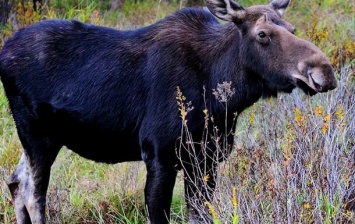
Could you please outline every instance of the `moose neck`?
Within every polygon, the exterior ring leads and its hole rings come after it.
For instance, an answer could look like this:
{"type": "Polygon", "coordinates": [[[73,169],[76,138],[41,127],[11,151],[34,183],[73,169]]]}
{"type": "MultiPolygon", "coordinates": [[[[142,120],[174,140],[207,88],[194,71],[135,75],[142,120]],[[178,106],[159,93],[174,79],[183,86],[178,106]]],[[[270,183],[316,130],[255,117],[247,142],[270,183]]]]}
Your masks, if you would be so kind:
{"type": "Polygon", "coordinates": [[[225,24],[227,25],[218,26],[219,31],[217,32],[214,40],[209,40],[214,42],[214,51],[205,52],[207,64],[209,60],[214,62],[209,69],[211,72],[210,80],[208,81],[210,89],[208,91],[210,100],[211,108],[213,115],[219,118],[219,120],[224,121],[226,112],[228,117],[233,116],[235,112],[240,113],[245,109],[253,104],[263,95],[267,96],[270,95],[266,86],[258,75],[246,69],[241,62],[241,57],[243,57],[240,50],[241,40],[241,34],[237,27],[232,23],[225,24]],[[229,98],[227,102],[221,102],[217,100],[213,94],[213,89],[217,91],[217,85],[224,82],[231,82],[231,86],[235,93],[229,98]]]}

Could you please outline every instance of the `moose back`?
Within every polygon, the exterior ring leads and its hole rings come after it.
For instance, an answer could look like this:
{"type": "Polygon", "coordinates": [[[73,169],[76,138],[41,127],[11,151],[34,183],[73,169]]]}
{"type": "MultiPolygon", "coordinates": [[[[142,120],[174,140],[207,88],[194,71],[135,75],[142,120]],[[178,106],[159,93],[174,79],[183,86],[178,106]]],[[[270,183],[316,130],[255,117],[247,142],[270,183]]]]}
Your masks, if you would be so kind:
{"type": "MultiPolygon", "coordinates": [[[[289,4],[289,0],[273,0],[270,4],[244,7],[232,0],[205,0],[208,10],[196,8],[181,9],[154,24],[134,30],[122,30],[85,24],[77,21],[61,20],[45,20],[20,30],[7,41],[0,54],[0,75],[23,148],[23,153],[17,168],[6,181],[13,197],[17,223],[45,223],[46,194],[50,177],[50,169],[60,149],[64,146],[88,159],[111,164],[128,161],[144,161],[147,171],[145,191],[145,201],[150,222],[155,224],[168,223],[173,190],[178,170],[183,169],[185,180],[185,193],[191,222],[199,222],[199,205],[203,206],[204,202],[211,200],[215,186],[215,173],[221,153],[207,136],[207,157],[197,143],[194,147],[194,159],[188,150],[177,151],[177,142],[185,143],[181,136],[182,123],[176,98],[178,88],[194,108],[186,116],[188,129],[195,142],[200,142],[204,136],[206,109],[209,117],[213,117],[213,126],[220,130],[230,130],[234,128],[234,114],[239,113],[262,97],[273,97],[279,92],[289,93],[297,86],[309,95],[334,89],[337,84],[331,65],[324,53],[311,43],[294,36],[294,27],[283,19],[282,15],[289,4]],[[226,103],[227,107],[216,99],[212,90],[225,81],[230,82],[235,92],[226,103]],[[209,179],[204,181],[196,172],[200,168],[209,179]],[[221,24],[218,19],[227,21],[221,24]]],[[[233,144],[233,135],[226,137],[230,149],[233,144]]],[[[223,158],[229,154],[228,150],[223,152],[223,158]]]]}

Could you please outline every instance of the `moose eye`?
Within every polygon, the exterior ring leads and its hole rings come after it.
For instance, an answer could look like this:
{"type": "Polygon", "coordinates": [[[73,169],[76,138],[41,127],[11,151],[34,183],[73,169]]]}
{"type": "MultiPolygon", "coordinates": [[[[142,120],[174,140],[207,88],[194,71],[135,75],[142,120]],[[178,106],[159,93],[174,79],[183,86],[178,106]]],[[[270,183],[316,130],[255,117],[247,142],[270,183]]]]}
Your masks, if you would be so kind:
{"type": "Polygon", "coordinates": [[[258,36],[261,38],[265,38],[267,36],[265,32],[263,31],[262,31],[258,33],[258,36]]]}
{"type": "Polygon", "coordinates": [[[265,45],[269,44],[271,40],[269,36],[264,32],[266,31],[259,31],[257,34],[257,38],[256,38],[258,42],[265,45]]]}

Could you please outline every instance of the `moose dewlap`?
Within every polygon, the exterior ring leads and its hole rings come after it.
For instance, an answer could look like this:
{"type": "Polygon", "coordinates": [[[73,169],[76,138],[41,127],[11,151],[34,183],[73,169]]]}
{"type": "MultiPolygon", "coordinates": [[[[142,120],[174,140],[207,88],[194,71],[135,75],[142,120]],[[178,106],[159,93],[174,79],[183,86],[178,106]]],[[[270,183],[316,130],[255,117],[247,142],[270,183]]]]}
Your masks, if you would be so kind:
{"type": "MultiPolygon", "coordinates": [[[[209,116],[213,116],[213,125],[208,125],[209,133],[214,126],[221,130],[230,130],[234,128],[234,113],[239,113],[262,97],[273,97],[279,92],[290,92],[297,86],[307,94],[312,95],[334,89],[337,85],[331,65],[325,54],[314,45],[293,35],[294,27],[283,19],[282,15],[289,4],[290,0],[274,0],[268,5],[244,7],[232,0],[205,0],[208,10],[196,8],[184,8],[149,26],[133,30],[120,30],[86,24],[77,21],[61,20],[45,20],[20,30],[7,41],[0,54],[0,75],[23,148],[23,153],[17,168],[6,181],[13,197],[17,223],[45,223],[46,194],[50,176],[50,169],[60,149],[64,146],[84,157],[98,162],[113,163],[144,160],[147,171],[145,191],[145,200],[150,221],[155,224],[168,223],[173,190],[178,169],[183,169],[185,180],[185,192],[191,222],[199,222],[198,207],[210,200],[214,192],[217,165],[230,151],[221,152],[211,139],[207,139],[207,149],[201,154],[201,145],[194,145],[194,157],[185,146],[178,152],[177,145],[187,143],[181,135],[182,122],[176,99],[178,88],[194,107],[186,116],[188,128],[195,142],[200,142],[204,138],[205,118],[203,111],[207,109],[209,116]],[[212,90],[225,81],[230,82],[235,92],[227,101],[228,111],[215,97],[212,90]],[[205,179],[195,171],[203,169],[205,179]],[[217,18],[228,22],[219,23],[217,18]]],[[[233,143],[233,135],[226,137],[230,150],[233,143]]]]}

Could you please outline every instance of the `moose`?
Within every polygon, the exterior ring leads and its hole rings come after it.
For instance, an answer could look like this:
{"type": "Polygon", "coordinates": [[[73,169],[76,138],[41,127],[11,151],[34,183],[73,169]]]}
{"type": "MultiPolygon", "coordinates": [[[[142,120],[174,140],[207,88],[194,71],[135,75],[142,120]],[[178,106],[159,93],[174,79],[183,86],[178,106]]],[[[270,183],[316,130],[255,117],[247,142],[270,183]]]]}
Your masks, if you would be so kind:
{"type": "MultiPolygon", "coordinates": [[[[183,169],[184,179],[185,193],[190,222],[199,222],[197,207],[212,199],[216,183],[216,170],[220,162],[229,155],[230,150],[223,151],[207,136],[207,150],[202,153],[202,145],[195,143],[193,159],[187,147],[178,147],[179,144],[190,144],[181,137],[182,120],[176,98],[179,90],[194,107],[186,115],[186,124],[194,142],[200,142],[204,137],[206,122],[204,110],[208,111],[209,132],[215,127],[219,130],[234,129],[236,116],[261,98],[276,97],[278,93],[290,93],[297,87],[310,96],[336,88],[337,82],[331,64],[324,53],[313,44],[294,35],[295,28],[281,17],[291,0],[272,0],[269,4],[245,7],[232,0],[205,0],[206,8],[184,8],[151,25],[131,30],[124,30],[87,24],[78,21],[57,19],[42,21],[19,30],[5,44],[0,54],[0,75],[23,150],[18,166],[6,181],[12,196],[17,223],[45,223],[46,195],[49,183],[51,167],[60,149],[64,146],[83,157],[98,162],[113,164],[131,161],[144,161],[147,172],[144,192],[148,218],[152,224],[168,223],[173,191],[178,171],[183,169]],[[222,82],[230,82],[235,92],[224,105],[216,99],[213,90],[222,82]],[[197,168],[201,168],[209,178],[202,180],[196,173],[197,168]]],[[[226,142],[231,150],[234,142],[233,135],[228,135],[226,142]]]]}

